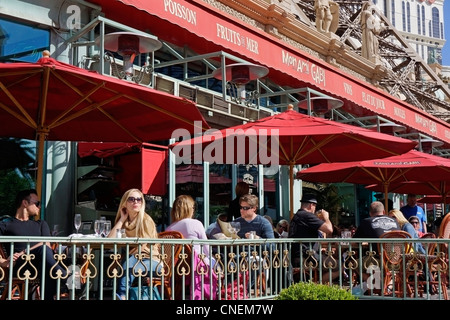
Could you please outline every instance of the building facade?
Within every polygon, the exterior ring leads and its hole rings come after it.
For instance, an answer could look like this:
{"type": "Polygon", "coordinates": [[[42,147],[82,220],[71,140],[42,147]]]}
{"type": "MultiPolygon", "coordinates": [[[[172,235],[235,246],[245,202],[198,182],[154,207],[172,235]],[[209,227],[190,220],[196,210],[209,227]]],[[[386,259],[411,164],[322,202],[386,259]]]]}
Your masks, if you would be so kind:
{"type": "MultiPolygon", "coordinates": [[[[292,103],[298,111],[378,130],[401,126],[405,131],[391,133],[418,141],[419,148],[445,157],[450,144],[450,127],[445,117],[450,107],[446,101],[450,96],[449,89],[427,63],[433,56],[439,63],[439,49],[444,43],[442,2],[437,1],[433,4],[405,2],[397,10],[398,2],[376,3],[378,10],[371,12],[383,29],[375,36],[377,52],[368,58],[363,53],[368,43],[363,36],[361,21],[365,7],[372,8],[370,3],[331,2],[327,30],[318,30],[317,14],[313,1],[249,1],[191,0],[142,2],[129,0],[113,1],[100,0],[84,1],[35,1],[31,3],[0,0],[2,11],[0,15],[0,50],[2,62],[36,61],[47,48],[53,58],[83,68],[117,77],[194,101],[211,127],[219,129],[259,119],[283,110],[292,103]],[[111,49],[108,34],[126,32],[157,38],[162,44],[161,49],[151,52],[138,52],[130,72],[124,76],[122,71],[127,70],[123,50],[111,49]],[[249,75],[246,83],[223,81],[219,72],[229,64],[249,63],[267,68],[268,76],[258,77],[258,72],[249,75]],[[343,102],[339,108],[328,105],[322,110],[313,101],[317,97],[337,99],[343,102]],[[405,32],[413,34],[420,18],[420,37],[405,41],[405,32]],[[418,11],[422,13],[415,18],[412,12],[418,11]]],[[[46,218],[53,224],[59,223],[61,209],[79,205],[75,185],[77,162],[65,160],[77,158],[76,143],[47,141],[47,161],[43,196],[47,205],[46,218]],[[55,204],[55,199],[61,194],[72,194],[63,201],[55,204]]],[[[265,174],[263,166],[242,166],[216,167],[212,164],[203,166],[205,179],[212,171],[227,174],[231,181],[221,191],[229,198],[233,197],[233,184],[244,178],[253,183],[261,201],[261,209],[276,220],[287,217],[289,176],[284,167],[275,174],[265,174]],[[269,185],[277,186],[269,192],[269,185]]],[[[201,186],[203,195],[196,197],[201,206],[201,217],[206,226],[214,217],[209,204],[222,192],[211,193],[211,186],[207,183],[201,186]]],[[[168,158],[169,179],[166,211],[177,194],[174,159],[168,158]]],[[[364,203],[357,204],[355,200],[343,206],[348,211],[357,212],[367,207],[371,199],[365,198],[364,203]]],[[[295,180],[295,204],[298,209],[303,184],[295,180]]]]}

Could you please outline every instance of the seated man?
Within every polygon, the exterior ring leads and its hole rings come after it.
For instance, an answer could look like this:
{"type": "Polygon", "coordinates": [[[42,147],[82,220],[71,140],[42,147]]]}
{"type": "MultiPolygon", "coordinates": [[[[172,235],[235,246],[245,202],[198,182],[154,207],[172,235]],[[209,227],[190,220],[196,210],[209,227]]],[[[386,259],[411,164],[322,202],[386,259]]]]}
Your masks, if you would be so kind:
{"type": "MultiPolygon", "coordinates": [[[[328,235],[332,233],[333,229],[332,223],[329,219],[329,213],[324,210],[319,211],[320,215],[316,215],[317,198],[311,194],[305,194],[302,198],[301,203],[301,207],[293,217],[289,226],[289,238],[322,238],[323,234],[328,235]]],[[[306,243],[303,243],[301,247],[299,243],[294,243],[292,246],[291,257],[292,265],[299,268],[301,255],[304,259],[308,257],[306,251],[310,249],[306,243]]],[[[318,254],[317,246],[312,244],[313,248],[316,252],[318,254]]]]}
{"type": "MultiPolygon", "coordinates": [[[[42,220],[34,220],[34,217],[39,217],[40,205],[36,190],[31,189],[20,191],[15,199],[16,211],[14,218],[0,223],[0,235],[7,236],[37,236],[50,237],[51,235],[49,227],[46,221],[42,220]]],[[[30,243],[30,254],[34,254],[35,258],[29,262],[38,270],[38,279],[42,278],[42,258],[45,249],[45,285],[44,300],[53,300],[56,294],[57,284],[57,280],[50,277],[50,270],[56,263],[53,251],[50,246],[50,243],[30,243]]],[[[13,258],[14,270],[15,275],[23,264],[28,262],[20,257],[27,252],[27,243],[23,242],[18,242],[14,244],[14,252],[10,253],[10,246],[6,247],[8,258],[4,259],[0,258],[0,265],[7,268],[13,258]]],[[[56,277],[58,271],[62,271],[62,278],[66,277],[67,271],[58,264],[52,271],[53,277],[56,277]]],[[[35,269],[29,268],[32,277],[35,269]]]]}
{"type": "MultiPolygon", "coordinates": [[[[379,201],[375,201],[370,204],[369,213],[370,217],[363,219],[352,238],[378,238],[384,233],[388,231],[400,229],[396,220],[393,218],[386,215],[384,206],[382,202],[379,201]]],[[[378,249],[373,248],[374,252],[378,249]]]]}
{"type": "MultiPolygon", "coordinates": [[[[352,238],[378,238],[384,233],[393,230],[400,230],[397,221],[393,218],[386,215],[385,208],[382,202],[378,201],[375,201],[370,204],[369,211],[369,217],[362,220],[359,226],[356,230],[352,238]]],[[[366,286],[365,282],[366,282],[368,278],[375,270],[371,268],[370,264],[364,274],[363,272],[362,278],[364,282],[362,287],[366,286]]],[[[370,244],[369,248],[376,253],[375,257],[378,261],[378,266],[371,265],[376,267],[380,266],[378,248],[377,244],[370,244]]],[[[365,256],[365,253],[362,254],[365,256]]]]}
{"type": "MultiPolygon", "coordinates": [[[[289,227],[289,238],[322,238],[329,237],[333,231],[333,226],[329,218],[329,213],[323,209],[316,212],[317,200],[315,195],[311,194],[304,194],[302,198],[300,208],[291,220],[289,227]]],[[[303,267],[299,269],[304,271],[306,276],[312,275],[315,281],[318,275],[317,272],[322,272],[324,282],[338,278],[340,274],[336,264],[329,267],[324,267],[323,262],[326,261],[331,262],[330,258],[327,254],[322,252],[322,248],[319,242],[298,242],[292,244],[291,255],[291,262],[294,269],[294,281],[298,281],[300,275],[295,272],[303,263],[303,267]],[[305,263],[312,266],[310,268],[304,268],[305,263]],[[322,257],[322,264],[319,262],[322,257]]],[[[346,277],[343,272],[342,276],[346,277]]]]}

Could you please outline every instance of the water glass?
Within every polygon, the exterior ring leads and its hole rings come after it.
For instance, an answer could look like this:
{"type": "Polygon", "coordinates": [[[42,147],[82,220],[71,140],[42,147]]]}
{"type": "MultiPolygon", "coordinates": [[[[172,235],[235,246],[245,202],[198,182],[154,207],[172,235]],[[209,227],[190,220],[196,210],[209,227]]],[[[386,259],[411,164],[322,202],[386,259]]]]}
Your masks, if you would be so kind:
{"type": "Polygon", "coordinates": [[[79,232],[79,230],[81,226],[82,220],[81,214],[75,214],[74,219],[74,224],[76,231],[77,235],[79,232]]]}
{"type": "Polygon", "coordinates": [[[102,233],[104,232],[105,222],[106,221],[100,220],[95,220],[94,224],[94,228],[96,237],[101,237],[102,233]]]}
{"type": "MultiPolygon", "coordinates": [[[[341,232],[341,238],[347,239],[352,237],[351,231],[349,230],[344,230],[342,231],[341,232]]],[[[346,246],[350,245],[349,244],[349,242],[341,242],[341,245],[346,246]]]]}
{"type": "Polygon", "coordinates": [[[111,226],[111,222],[110,220],[106,220],[104,224],[104,231],[103,233],[104,237],[107,237],[109,234],[111,230],[112,224],[111,226]]]}

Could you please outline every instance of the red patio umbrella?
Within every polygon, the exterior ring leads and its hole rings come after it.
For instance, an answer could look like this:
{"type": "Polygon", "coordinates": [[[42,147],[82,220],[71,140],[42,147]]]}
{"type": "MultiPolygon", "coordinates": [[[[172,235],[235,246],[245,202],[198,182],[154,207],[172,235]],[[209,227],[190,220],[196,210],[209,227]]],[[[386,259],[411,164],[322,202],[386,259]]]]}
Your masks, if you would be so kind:
{"type": "MultiPolygon", "coordinates": [[[[176,184],[189,183],[204,183],[203,174],[203,167],[200,165],[188,165],[186,166],[178,166],[176,169],[176,184]]],[[[226,184],[230,183],[231,185],[232,180],[228,178],[213,172],[210,172],[209,177],[209,184],[226,184]]]]}
{"type": "Polygon", "coordinates": [[[172,131],[179,128],[192,132],[210,128],[194,103],[188,100],[133,83],[108,76],[103,76],[93,72],[60,62],[45,56],[36,63],[0,63],[0,137],[13,137],[38,140],[38,172],[36,181],[38,193],[41,189],[45,140],[62,141],[142,142],[165,140],[171,138],[172,131]]]}
{"type": "Polygon", "coordinates": [[[445,204],[450,203],[450,195],[445,196],[433,195],[427,195],[417,200],[417,202],[422,203],[433,204],[437,204],[441,203],[445,205],[445,204]]]}
{"type": "Polygon", "coordinates": [[[78,155],[82,158],[91,156],[99,158],[104,158],[119,155],[130,152],[139,152],[142,146],[142,143],[133,143],[111,142],[102,143],[96,142],[91,143],[87,142],[79,142],[78,145],[78,155]]]}
{"type": "MultiPolygon", "coordinates": [[[[428,195],[430,201],[438,199],[444,200],[440,202],[440,203],[447,203],[446,198],[448,195],[450,198],[450,181],[433,181],[425,180],[423,181],[410,181],[406,182],[394,183],[390,184],[388,188],[388,192],[393,193],[393,192],[401,194],[413,194],[428,195]]],[[[384,192],[383,186],[378,184],[366,186],[367,189],[374,191],[380,192],[384,192]]],[[[439,202],[429,202],[432,203],[439,203],[439,202]]]]}
{"type": "MultiPolygon", "coordinates": [[[[359,127],[298,113],[290,107],[287,111],[249,123],[220,130],[209,131],[202,136],[176,143],[169,146],[175,154],[178,163],[191,163],[191,161],[208,161],[212,163],[280,165],[289,165],[292,178],[293,174],[293,165],[298,164],[313,164],[327,162],[361,160],[400,154],[412,149],[417,145],[413,141],[376,132],[359,127]]],[[[290,178],[290,214],[293,215],[293,179],[290,178]]]]}
{"type": "Polygon", "coordinates": [[[298,172],[297,178],[311,182],[321,182],[325,183],[338,182],[345,182],[359,184],[377,184],[377,191],[384,192],[387,209],[388,193],[401,183],[409,181],[433,181],[450,180],[450,160],[444,158],[414,150],[407,152],[407,153],[382,159],[377,159],[362,161],[339,163],[324,163],[298,172]]]}

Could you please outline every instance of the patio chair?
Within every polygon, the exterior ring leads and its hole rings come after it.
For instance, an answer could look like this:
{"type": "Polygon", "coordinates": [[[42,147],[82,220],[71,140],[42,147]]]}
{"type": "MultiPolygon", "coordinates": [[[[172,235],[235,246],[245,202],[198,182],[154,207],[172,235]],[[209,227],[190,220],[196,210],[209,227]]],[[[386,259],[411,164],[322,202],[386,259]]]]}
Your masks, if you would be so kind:
{"type": "MultiPolygon", "coordinates": [[[[40,299],[40,282],[38,277],[35,279],[29,280],[27,284],[27,280],[23,280],[13,275],[11,283],[9,281],[9,267],[4,268],[0,267],[0,282],[3,289],[0,300],[5,300],[9,299],[9,293],[11,293],[11,300],[24,300],[27,293],[27,299],[40,299]],[[27,291],[27,286],[28,284],[28,294],[27,291]]],[[[3,245],[4,244],[0,244],[0,255],[3,259],[7,259],[6,251],[3,245]]]]}
{"type": "MultiPolygon", "coordinates": [[[[409,253],[412,247],[412,243],[404,242],[386,242],[385,239],[390,238],[397,238],[412,239],[408,232],[400,230],[394,230],[383,233],[380,237],[381,242],[378,245],[378,249],[382,258],[382,264],[384,272],[384,284],[383,286],[384,294],[391,297],[392,295],[401,297],[404,295],[403,282],[406,276],[403,269],[403,264],[405,253],[409,253]]],[[[411,294],[410,288],[407,285],[408,294],[411,294]]]]}
{"type": "MultiPolygon", "coordinates": [[[[449,300],[448,293],[448,282],[449,262],[448,249],[447,244],[440,244],[436,252],[438,257],[430,262],[430,271],[432,275],[431,283],[436,287],[440,286],[442,294],[445,300],[449,300]]],[[[450,214],[448,212],[443,218],[439,230],[438,238],[445,239],[450,239],[450,214]]]]}
{"type": "Polygon", "coordinates": [[[440,225],[439,231],[438,238],[449,239],[450,237],[450,212],[443,217],[443,218],[440,225]]]}
{"type": "MultiPolygon", "coordinates": [[[[425,249],[428,255],[433,255],[435,252],[435,248],[436,250],[437,243],[422,243],[423,248],[425,249]]],[[[429,232],[427,233],[426,233],[421,237],[419,238],[424,239],[435,239],[436,237],[435,233],[429,232]]]]}
{"type": "MultiPolygon", "coordinates": [[[[189,269],[189,265],[191,250],[190,245],[184,245],[184,252],[182,244],[176,244],[166,243],[161,246],[160,254],[162,259],[161,261],[163,270],[153,278],[153,286],[160,287],[163,299],[173,299],[177,300],[182,298],[182,275],[180,269],[184,268],[184,270],[189,269]],[[180,257],[183,253],[187,255],[187,257],[180,257]]],[[[163,239],[180,239],[184,238],[180,232],[176,231],[163,231],[158,234],[158,238],[163,239]]]]}

